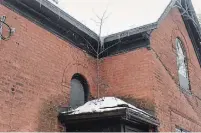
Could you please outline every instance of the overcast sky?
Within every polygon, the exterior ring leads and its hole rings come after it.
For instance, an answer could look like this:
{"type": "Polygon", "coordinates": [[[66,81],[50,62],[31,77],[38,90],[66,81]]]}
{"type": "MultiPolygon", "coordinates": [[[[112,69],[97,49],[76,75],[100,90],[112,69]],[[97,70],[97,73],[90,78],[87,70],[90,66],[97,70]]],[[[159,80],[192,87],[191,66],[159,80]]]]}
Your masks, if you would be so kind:
{"type": "MultiPolygon", "coordinates": [[[[101,17],[105,10],[107,10],[106,15],[108,17],[105,21],[103,27],[103,31],[102,36],[108,35],[114,33],[129,29],[147,24],[154,22],[156,22],[168,4],[169,4],[170,0],[59,0],[59,2],[58,6],[76,19],[82,23],[95,32],[98,33],[99,29],[98,31],[99,26],[94,22],[98,20],[96,16],[97,15],[101,17]]],[[[193,2],[194,7],[197,13],[201,13],[201,0],[192,0],[193,2]]]]}

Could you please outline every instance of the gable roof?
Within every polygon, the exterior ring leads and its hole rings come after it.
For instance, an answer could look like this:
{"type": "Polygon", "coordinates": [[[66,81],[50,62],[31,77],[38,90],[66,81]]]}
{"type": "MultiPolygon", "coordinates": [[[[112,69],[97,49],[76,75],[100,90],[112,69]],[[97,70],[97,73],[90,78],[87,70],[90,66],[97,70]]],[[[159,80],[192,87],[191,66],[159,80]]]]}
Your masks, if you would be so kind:
{"type": "MultiPolygon", "coordinates": [[[[152,30],[156,29],[168,14],[171,10],[173,8],[177,7],[181,13],[181,15],[184,11],[184,9],[180,6],[185,7],[187,6],[188,8],[186,13],[189,15],[190,19],[187,16],[183,15],[182,16],[184,22],[190,38],[192,42],[196,54],[199,62],[201,66],[201,45],[200,47],[201,41],[201,28],[191,0],[171,0],[171,1],[159,18],[155,23],[150,24],[139,27],[121,32],[119,33],[113,34],[105,37],[104,41],[105,43],[106,44],[115,40],[119,40],[120,38],[124,38],[133,35],[140,34],[140,33],[142,34],[147,33],[145,34],[150,34],[152,30]]],[[[142,47],[150,45],[148,40],[147,45],[141,45],[142,47]]],[[[149,35],[145,37],[148,37],[148,38],[145,39],[150,39],[149,38],[149,35]]],[[[107,44],[105,47],[107,48],[107,44]]],[[[142,38],[144,39],[146,38],[142,38]]],[[[110,55],[109,53],[108,55],[110,55]]]]}
{"type": "MultiPolygon", "coordinates": [[[[65,12],[47,0],[32,0],[30,3],[30,0],[6,0],[1,3],[6,6],[29,19],[53,33],[64,39],[68,40],[74,45],[84,50],[89,54],[96,57],[96,52],[91,49],[97,49],[99,47],[98,44],[99,39],[98,35],[85,26],[65,12]],[[87,44],[91,44],[93,46],[90,48],[87,44]]],[[[186,17],[182,16],[188,32],[193,44],[197,56],[201,65],[201,48],[200,44],[201,40],[201,30],[200,26],[196,26],[195,24],[199,24],[199,22],[193,7],[191,0],[171,0],[170,4],[167,7],[159,19],[154,23],[139,27],[128,30],[114,34],[104,37],[104,46],[107,50],[101,57],[112,55],[117,53],[121,51],[126,51],[141,47],[149,46],[149,38],[148,34],[150,34],[152,30],[156,29],[158,25],[167,15],[172,8],[178,6],[178,1],[181,1],[181,3],[184,7],[186,3],[189,8],[188,14],[191,16],[192,20],[187,19],[186,17]],[[111,47],[112,43],[114,43],[121,38],[121,42],[118,47],[111,47]],[[128,48],[124,45],[129,43],[128,48]],[[143,41],[138,41],[141,39],[143,41]],[[135,41],[135,47],[134,44],[135,41]]],[[[180,9],[181,13],[183,11],[180,9]]]]}
{"type": "MultiPolygon", "coordinates": [[[[187,12],[185,12],[184,16],[183,14],[182,17],[184,22],[190,38],[192,42],[196,55],[200,65],[201,67],[201,44],[200,46],[201,42],[201,27],[199,23],[198,18],[195,11],[191,0],[180,0],[183,7],[187,7],[188,8],[187,12]],[[186,13],[188,16],[185,15],[186,13]]],[[[180,6],[178,2],[176,0],[172,0],[172,1],[177,7],[180,6]]],[[[179,8],[180,12],[183,13],[184,13],[184,10],[181,8],[179,8]]]]}
{"type": "Polygon", "coordinates": [[[171,0],[171,1],[167,7],[164,11],[160,18],[158,20],[158,24],[160,24],[162,20],[166,17],[172,8],[177,7],[182,15],[183,20],[186,27],[188,33],[193,45],[198,61],[201,67],[201,64],[201,31],[201,27],[199,23],[198,18],[195,11],[191,0],[171,0]],[[184,11],[186,11],[185,14],[184,13],[183,15],[184,11]],[[188,9],[185,9],[186,8],[188,9]]]}
{"type": "MultiPolygon", "coordinates": [[[[105,42],[112,41],[110,40],[118,39],[120,37],[124,37],[129,35],[138,34],[136,33],[152,30],[157,28],[157,25],[159,25],[163,19],[167,16],[171,9],[175,7],[178,7],[178,1],[181,1],[181,3],[184,7],[186,5],[183,5],[187,3],[189,8],[189,13],[193,19],[194,19],[195,23],[199,25],[198,19],[192,4],[191,0],[171,0],[171,1],[159,18],[155,23],[153,23],[142,26],[128,30],[123,31],[121,32],[106,36],[105,38],[105,42]]],[[[201,36],[201,30],[200,26],[198,26],[198,29],[197,30],[200,36],[201,36]]],[[[184,17],[184,21],[186,20],[184,17]]],[[[181,9],[180,10],[182,13],[181,9]]]]}

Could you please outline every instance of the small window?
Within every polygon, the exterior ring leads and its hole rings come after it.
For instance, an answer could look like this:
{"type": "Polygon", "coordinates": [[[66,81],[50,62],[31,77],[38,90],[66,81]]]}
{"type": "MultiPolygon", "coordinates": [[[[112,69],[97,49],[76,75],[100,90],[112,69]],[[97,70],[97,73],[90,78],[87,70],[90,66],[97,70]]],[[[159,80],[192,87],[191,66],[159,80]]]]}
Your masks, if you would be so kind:
{"type": "Polygon", "coordinates": [[[180,39],[177,38],[176,41],[176,45],[177,61],[178,72],[179,80],[179,84],[182,89],[189,91],[189,81],[188,72],[187,63],[187,59],[186,55],[184,51],[183,45],[180,39]]]}
{"type": "Polygon", "coordinates": [[[88,101],[88,86],[87,82],[83,76],[79,74],[75,74],[72,78],[71,83],[70,99],[70,107],[74,108],[78,107],[82,105],[86,102],[88,101]]]}

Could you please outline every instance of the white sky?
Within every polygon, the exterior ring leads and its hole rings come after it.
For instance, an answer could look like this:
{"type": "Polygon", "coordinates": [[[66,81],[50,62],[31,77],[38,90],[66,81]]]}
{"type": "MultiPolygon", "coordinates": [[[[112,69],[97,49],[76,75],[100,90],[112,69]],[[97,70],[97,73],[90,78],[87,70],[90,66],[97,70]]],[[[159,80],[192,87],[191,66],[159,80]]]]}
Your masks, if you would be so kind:
{"type": "MultiPolygon", "coordinates": [[[[169,4],[170,0],[59,0],[59,2],[58,6],[76,19],[85,25],[92,30],[97,33],[99,32],[99,26],[92,20],[98,20],[96,16],[96,15],[101,16],[107,8],[107,11],[106,16],[109,15],[109,16],[105,21],[103,27],[103,31],[102,36],[108,35],[114,33],[115,33],[129,29],[147,24],[154,22],[158,21],[157,20],[163,12],[168,4],[169,4]]],[[[197,13],[201,13],[201,0],[192,0],[195,9],[197,13]]]]}

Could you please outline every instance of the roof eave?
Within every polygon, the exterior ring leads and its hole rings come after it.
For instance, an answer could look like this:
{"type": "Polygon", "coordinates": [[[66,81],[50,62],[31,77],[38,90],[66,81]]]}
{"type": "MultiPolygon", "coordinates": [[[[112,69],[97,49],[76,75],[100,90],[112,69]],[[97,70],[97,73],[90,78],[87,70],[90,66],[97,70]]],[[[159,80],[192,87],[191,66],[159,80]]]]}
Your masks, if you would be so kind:
{"type": "Polygon", "coordinates": [[[68,22],[70,23],[81,31],[88,35],[92,38],[96,40],[98,40],[98,35],[84,25],[75,19],[67,13],[62,10],[58,7],[51,3],[50,1],[46,0],[33,0],[36,1],[39,3],[40,3],[40,5],[44,6],[48,9],[55,13],[55,15],[59,16],[57,17],[59,18],[57,19],[62,18],[68,22]]]}
{"type": "Polygon", "coordinates": [[[53,4],[47,0],[32,0],[30,3],[30,0],[5,0],[1,2],[0,3],[1,4],[6,7],[22,16],[41,27],[57,36],[62,39],[69,42],[71,44],[85,51],[90,55],[94,57],[96,57],[96,53],[97,52],[92,49],[96,49],[98,41],[98,36],[92,31],[69,15],[53,4]],[[91,47],[88,46],[91,45],[91,47]]]}
{"type": "Polygon", "coordinates": [[[104,43],[106,43],[116,40],[120,39],[133,35],[142,33],[146,32],[151,31],[157,28],[158,23],[156,22],[154,23],[152,23],[138,27],[131,29],[127,30],[117,33],[104,37],[104,43]]]}

